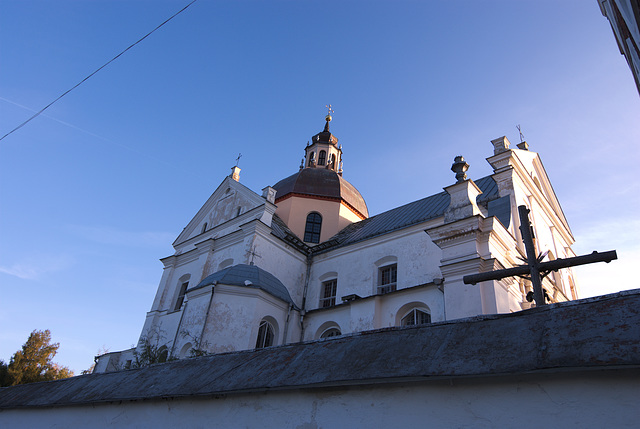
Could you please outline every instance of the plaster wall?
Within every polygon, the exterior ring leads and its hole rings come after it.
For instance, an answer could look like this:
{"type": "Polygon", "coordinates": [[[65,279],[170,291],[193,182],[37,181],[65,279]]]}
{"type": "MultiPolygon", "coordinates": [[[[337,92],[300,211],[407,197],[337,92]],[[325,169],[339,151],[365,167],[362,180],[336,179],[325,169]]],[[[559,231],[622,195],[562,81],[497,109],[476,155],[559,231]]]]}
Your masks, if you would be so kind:
{"type": "Polygon", "coordinates": [[[322,217],[322,222],[320,238],[320,242],[326,241],[345,227],[352,223],[360,221],[361,218],[339,201],[327,200],[297,196],[293,196],[278,202],[276,213],[299,238],[303,241],[307,217],[309,213],[314,212],[320,213],[322,217]]]}
{"type": "Polygon", "coordinates": [[[431,312],[432,322],[445,321],[443,293],[434,285],[402,290],[393,293],[356,300],[330,308],[318,310],[308,313],[305,317],[305,331],[304,340],[310,340],[319,339],[323,331],[331,326],[338,326],[342,334],[389,327],[400,325],[400,319],[410,310],[417,307],[427,307],[431,312]]]}
{"type": "Polygon", "coordinates": [[[268,232],[253,235],[252,245],[259,257],[255,257],[255,265],[267,271],[272,274],[280,280],[289,292],[291,297],[299,308],[302,304],[302,297],[306,272],[306,257],[299,252],[274,237],[268,232]]]}
{"type": "Polygon", "coordinates": [[[397,258],[397,290],[431,282],[435,279],[441,277],[439,266],[441,257],[441,250],[435,245],[424,231],[426,223],[389,234],[358,243],[315,256],[313,260],[307,297],[307,309],[318,308],[322,290],[322,280],[325,273],[336,272],[338,281],[336,298],[339,303],[342,296],[356,294],[363,298],[377,294],[378,278],[378,268],[391,262],[380,262],[389,257],[397,258]]]}
{"type": "Polygon", "coordinates": [[[221,353],[233,351],[251,349],[255,347],[260,322],[266,318],[276,329],[274,345],[282,344],[288,309],[287,305],[258,289],[224,285],[216,285],[210,310],[202,336],[203,342],[208,344],[206,349],[214,353],[221,353]]]}
{"type": "Polygon", "coordinates": [[[452,428],[516,428],[521,429],[547,427],[580,428],[591,427],[636,428],[640,417],[637,400],[639,373],[635,370],[554,373],[444,380],[397,384],[380,384],[334,388],[311,388],[223,395],[198,399],[168,399],[160,401],[141,401],[67,407],[1,410],[0,426],[52,428],[67,427],[118,428],[140,427],[171,428],[180,427],[201,428],[259,427],[308,429],[350,427],[375,428],[408,427],[452,428]]]}

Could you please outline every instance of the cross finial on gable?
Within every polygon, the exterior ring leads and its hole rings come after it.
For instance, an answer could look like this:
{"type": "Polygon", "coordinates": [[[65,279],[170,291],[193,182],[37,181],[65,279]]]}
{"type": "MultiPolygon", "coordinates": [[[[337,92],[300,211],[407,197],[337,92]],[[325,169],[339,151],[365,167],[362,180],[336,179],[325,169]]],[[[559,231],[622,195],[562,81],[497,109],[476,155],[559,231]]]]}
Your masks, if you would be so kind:
{"type": "Polygon", "coordinates": [[[236,157],[236,162],[235,166],[237,167],[239,163],[239,161],[242,156],[241,152],[240,154],[239,152],[237,159],[236,157]]]}

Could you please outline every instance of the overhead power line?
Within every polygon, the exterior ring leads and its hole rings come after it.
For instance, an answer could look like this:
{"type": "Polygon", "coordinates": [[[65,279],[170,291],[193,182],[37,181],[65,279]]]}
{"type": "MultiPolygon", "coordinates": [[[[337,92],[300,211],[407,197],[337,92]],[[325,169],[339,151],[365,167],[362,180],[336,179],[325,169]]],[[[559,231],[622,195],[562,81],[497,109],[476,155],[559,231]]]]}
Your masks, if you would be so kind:
{"type": "Polygon", "coordinates": [[[198,0],[193,0],[185,6],[134,43],[129,46],[107,62],[87,76],[78,83],[66,91],[22,123],[1,137],[0,136],[0,141],[15,132],[40,115],[51,106],[97,73],[135,46],[141,42],[157,30],[163,26],[175,17],[184,11],[190,6],[198,0]]]}

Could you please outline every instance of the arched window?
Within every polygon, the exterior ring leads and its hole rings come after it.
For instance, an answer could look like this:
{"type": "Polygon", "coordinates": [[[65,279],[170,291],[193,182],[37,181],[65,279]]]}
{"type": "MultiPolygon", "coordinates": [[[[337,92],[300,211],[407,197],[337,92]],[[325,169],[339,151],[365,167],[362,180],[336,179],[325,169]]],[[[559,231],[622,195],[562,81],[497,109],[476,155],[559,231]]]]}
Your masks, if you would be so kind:
{"type": "Polygon", "coordinates": [[[231,258],[227,259],[226,259],[220,263],[218,267],[218,271],[222,270],[229,267],[233,265],[234,260],[231,258]]]}
{"type": "Polygon", "coordinates": [[[320,338],[329,338],[338,336],[342,335],[340,330],[337,328],[333,327],[326,330],[321,334],[320,338]]]}
{"type": "Polygon", "coordinates": [[[190,275],[188,274],[181,277],[178,282],[179,286],[178,294],[176,300],[173,310],[176,311],[180,310],[183,304],[185,299],[186,291],[189,285],[190,275]]]}
{"type": "Polygon", "coordinates": [[[322,222],[322,216],[316,212],[312,212],[307,216],[304,237],[304,241],[310,243],[319,243],[320,239],[321,228],[322,222]]]}
{"type": "Polygon", "coordinates": [[[182,359],[186,358],[187,357],[191,357],[192,344],[189,342],[182,347],[180,352],[179,354],[179,358],[182,359]]]}
{"type": "Polygon", "coordinates": [[[428,309],[424,308],[414,308],[407,313],[401,320],[401,325],[406,326],[419,325],[431,323],[431,316],[428,309]]]}
{"type": "Polygon", "coordinates": [[[272,324],[265,320],[262,320],[259,327],[257,340],[256,344],[256,348],[263,348],[272,346],[274,341],[275,333],[274,326],[273,328],[272,324]]]}
{"type": "Polygon", "coordinates": [[[319,153],[318,162],[318,166],[323,166],[325,165],[326,155],[326,151],[322,150],[319,153]]]}
{"type": "Polygon", "coordinates": [[[162,363],[167,361],[169,357],[169,351],[167,347],[163,346],[158,349],[158,355],[157,362],[162,363]]]}
{"type": "Polygon", "coordinates": [[[310,152],[308,166],[310,166],[311,167],[315,161],[315,152],[310,152]]]}

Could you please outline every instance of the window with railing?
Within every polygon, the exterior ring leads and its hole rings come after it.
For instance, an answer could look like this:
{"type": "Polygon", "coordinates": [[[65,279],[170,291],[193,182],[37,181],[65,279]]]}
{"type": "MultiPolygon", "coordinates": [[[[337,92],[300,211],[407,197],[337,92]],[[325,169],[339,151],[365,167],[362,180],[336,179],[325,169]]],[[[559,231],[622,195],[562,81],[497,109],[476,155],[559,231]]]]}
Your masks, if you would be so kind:
{"type": "Polygon", "coordinates": [[[397,278],[397,264],[392,264],[394,265],[389,265],[379,268],[378,283],[378,294],[385,294],[396,290],[397,278]]]}
{"type": "Polygon", "coordinates": [[[333,279],[322,283],[321,296],[319,304],[320,308],[325,308],[330,307],[335,305],[336,296],[337,288],[337,279],[333,279]]]}

